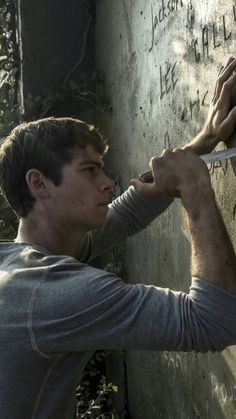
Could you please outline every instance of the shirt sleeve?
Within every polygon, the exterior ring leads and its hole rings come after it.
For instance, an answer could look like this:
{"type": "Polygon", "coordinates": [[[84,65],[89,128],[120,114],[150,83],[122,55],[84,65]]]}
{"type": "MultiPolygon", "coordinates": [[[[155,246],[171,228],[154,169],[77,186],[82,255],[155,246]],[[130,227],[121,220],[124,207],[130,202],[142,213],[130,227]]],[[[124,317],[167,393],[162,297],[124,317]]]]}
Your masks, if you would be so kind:
{"type": "Polygon", "coordinates": [[[80,270],[74,265],[69,268],[65,266],[50,270],[45,280],[40,283],[35,294],[35,300],[32,306],[32,333],[39,352],[46,354],[70,351],[77,351],[103,349],[120,349],[190,351],[202,352],[223,350],[226,346],[236,344],[236,293],[229,292],[199,278],[194,278],[188,294],[152,286],[125,284],[120,278],[97,269],[92,268],[86,265],[80,265],[80,270]]]}
{"type": "Polygon", "coordinates": [[[108,249],[126,240],[126,238],[135,234],[146,227],[158,216],[167,209],[169,205],[173,202],[173,198],[161,197],[145,197],[138,193],[132,185],[128,190],[110,204],[107,219],[107,223],[103,229],[92,231],[85,236],[83,241],[78,259],[83,262],[87,262],[95,258],[108,249]]]}

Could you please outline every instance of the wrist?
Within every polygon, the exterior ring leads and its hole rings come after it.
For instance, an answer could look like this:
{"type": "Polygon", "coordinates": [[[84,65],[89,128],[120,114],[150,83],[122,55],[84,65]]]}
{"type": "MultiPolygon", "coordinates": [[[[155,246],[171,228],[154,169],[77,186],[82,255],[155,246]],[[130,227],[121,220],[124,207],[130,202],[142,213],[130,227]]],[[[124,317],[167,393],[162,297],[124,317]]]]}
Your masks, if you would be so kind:
{"type": "Polygon", "coordinates": [[[209,153],[215,148],[217,144],[221,141],[216,135],[212,134],[206,125],[198,134],[187,146],[192,148],[192,149],[195,153],[199,155],[209,153]]]}
{"type": "Polygon", "coordinates": [[[203,215],[211,210],[212,206],[216,207],[215,195],[214,191],[210,183],[209,184],[205,184],[200,187],[196,185],[195,187],[190,185],[183,190],[181,194],[181,198],[183,206],[187,212],[189,217],[192,219],[196,219],[203,215]]]}

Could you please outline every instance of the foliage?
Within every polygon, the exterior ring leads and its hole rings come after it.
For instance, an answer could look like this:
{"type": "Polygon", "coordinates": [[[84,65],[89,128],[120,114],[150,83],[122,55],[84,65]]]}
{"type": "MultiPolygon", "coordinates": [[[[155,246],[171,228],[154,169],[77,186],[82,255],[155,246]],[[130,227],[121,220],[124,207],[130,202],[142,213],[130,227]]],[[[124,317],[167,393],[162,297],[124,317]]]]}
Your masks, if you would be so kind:
{"type": "Polygon", "coordinates": [[[25,106],[29,115],[29,119],[33,119],[46,117],[57,111],[57,107],[66,103],[72,100],[74,104],[79,103],[86,104],[90,109],[94,109],[100,112],[112,111],[110,104],[104,100],[102,101],[98,99],[93,87],[96,82],[103,84],[103,80],[101,76],[96,73],[92,74],[89,78],[85,73],[80,73],[78,82],[72,79],[65,80],[52,86],[51,88],[43,88],[38,96],[34,97],[29,93],[25,100],[25,106]]]}
{"type": "Polygon", "coordinates": [[[90,399],[91,395],[87,392],[86,388],[87,382],[84,382],[78,386],[77,393],[77,414],[78,418],[83,419],[114,419],[118,419],[116,414],[111,412],[106,412],[105,406],[108,398],[109,393],[114,393],[118,392],[118,387],[111,383],[107,383],[107,380],[105,376],[102,376],[100,382],[99,387],[98,385],[97,395],[95,399],[90,399]]]}
{"type": "Polygon", "coordinates": [[[18,221],[16,216],[2,195],[0,193],[0,236],[1,240],[7,240],[15,238],[17,229],[18,221]]]}
{"type": "Polygon", "coordinates": [[[88,104],[92,108],[96,108],[96,96],[91,87],[92,81],[90,77],[89,80],[86,74],[80,74],[80,78],[79,82],[72,80],[63,81],[60,83],[55,84],[55,85],[48,89],[44,88],[38,96],[33,97],[30,93],[25,100],[26,108],[30,114],[30,119],[41,118],[47,116],[56,108],[58,104],[63,103],[69,99],[75,101],[83,102],[88,104]]]}
{"type": "MultiPolygon", "coordinates": [[[[18,62],[19,64],[18,50],[16,38],[15,11],[15,2],[11,0],[0,0],[0,43],[1,47],[0,52],[0,101],[1,105],[0,114],[0,139],[2,140],[12,129],[18,122],[17,90],[18,74],[18,62]]],[[[1,194],[0,195],[0,235],[1,239],[11,239],[16,236],[17,220],[15,215],[1,194]]]]}
{"type": "Polygon", "coordinates": [[[105,364],[107,356],[109,353],[105,351],[97,351],[86,366],[83,377],[77,389],[77,417],[87,419],[119,419],[118,415],[116,414],[111,395],[118,392],[118,387],[113,384],[108,382],[105,376],[106,372],[105,364]]]}
{"type": "Polygon", "coordinates": [[[0,54],[0,100],[1,104],[0,117],[0,138],[4,137],[18,122],[17,113],[18,115],[17,100],[17,90],[16,88],[18,76],[18,67],[19,60],[18,53],[18,49],[16,45],[15,16],[15,5],[14,1],[0,0],[0,43],[1,47],[0,54]]]}

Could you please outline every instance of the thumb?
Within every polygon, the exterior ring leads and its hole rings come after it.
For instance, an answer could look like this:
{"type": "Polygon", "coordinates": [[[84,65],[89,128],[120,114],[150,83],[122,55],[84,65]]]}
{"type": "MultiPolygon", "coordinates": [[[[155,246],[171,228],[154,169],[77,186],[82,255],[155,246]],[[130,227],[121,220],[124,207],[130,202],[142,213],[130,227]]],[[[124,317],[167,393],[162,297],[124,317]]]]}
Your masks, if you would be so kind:
{"type": "Polygon", "coordinates": [[[132,178],[129,183],[136,189],[136,191],[144,195],[148,196],[154,193],[155,185],[154,183],[144,183],[137,178],[132,178]]]}
{"type": "Polygon", "coordinates": [[[132,178],[129,183],[131,183],[129,184],[135,187],[135,189],[136,189],[138,190],[141,186],[142,188],[143,183],[137,178],[132,178]]]}

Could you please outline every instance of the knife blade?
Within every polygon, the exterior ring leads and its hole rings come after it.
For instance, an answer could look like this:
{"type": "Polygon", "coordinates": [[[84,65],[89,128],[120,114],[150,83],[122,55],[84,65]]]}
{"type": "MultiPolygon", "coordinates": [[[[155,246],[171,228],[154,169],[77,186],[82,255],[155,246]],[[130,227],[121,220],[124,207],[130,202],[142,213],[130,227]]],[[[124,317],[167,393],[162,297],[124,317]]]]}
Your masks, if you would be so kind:
{"type": "MultiPolygon", "coordinates": [[[[210,153],[201,155],[199,156],[206,164],[213,163],[217,161],[229,159],[236,156],[236,147],[233,147],[226,150],[223,150],[210,153]]],[[[144,183],[149,183],[153,182],[152,170],[148,170],[139,175],[138,178],[144,183]]]]}

